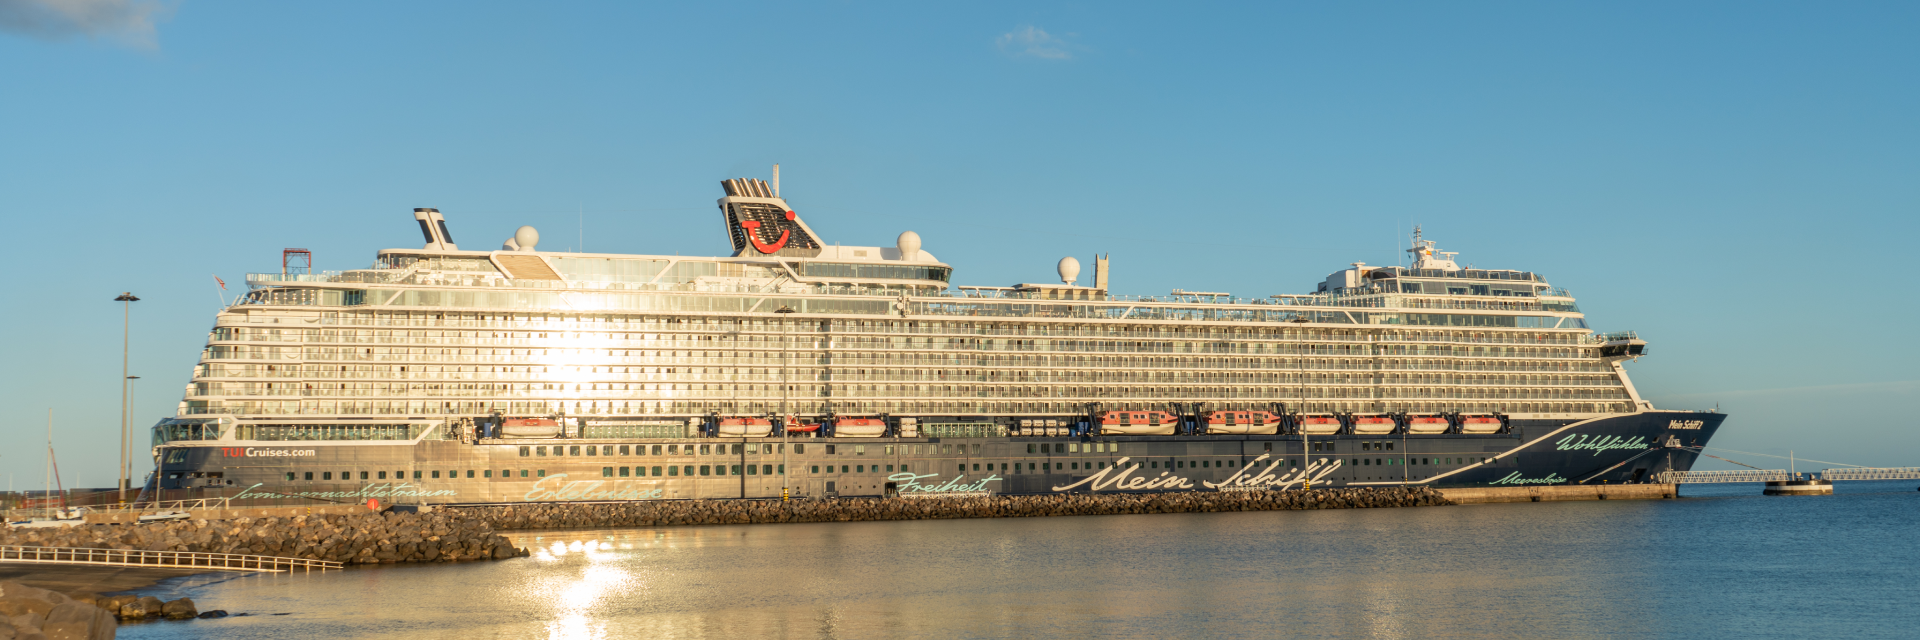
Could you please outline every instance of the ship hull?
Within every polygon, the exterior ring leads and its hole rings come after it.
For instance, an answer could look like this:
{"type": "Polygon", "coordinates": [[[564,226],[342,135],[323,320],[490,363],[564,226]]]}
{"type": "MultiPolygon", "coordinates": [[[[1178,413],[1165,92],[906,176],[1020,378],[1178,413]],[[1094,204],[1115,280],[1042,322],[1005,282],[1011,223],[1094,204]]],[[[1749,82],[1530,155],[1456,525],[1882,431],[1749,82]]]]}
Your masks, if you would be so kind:
{"type": "Polygon", "coordinates": [[[358,503],[492,504],[534,502],[821,497],[1283,489],[1404,485],[1446,487],[1637,483],[1652,481],[1665,471],[1687,471],[1726,416],[1718,413],[1652,411],[1580,420],[1517,419],[1501,434],[1245,435],[944,438],[819,438],[493,439],[471,444],[441,440],[388,444],[274,442],[222,447],[179,443],[160,447],[161,469],[153,486],[161,500],[223,496],[245,499],[292,499],[358,503]]]}

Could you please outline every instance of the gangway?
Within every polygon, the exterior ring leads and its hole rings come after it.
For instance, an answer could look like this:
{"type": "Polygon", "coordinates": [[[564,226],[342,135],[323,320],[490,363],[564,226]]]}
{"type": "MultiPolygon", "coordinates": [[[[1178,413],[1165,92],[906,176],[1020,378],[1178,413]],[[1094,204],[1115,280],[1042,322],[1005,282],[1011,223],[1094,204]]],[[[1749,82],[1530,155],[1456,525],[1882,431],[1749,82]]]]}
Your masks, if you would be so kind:
{"type": "Polygon", "coordinates": [[[0,545],[0,563],[19,563],[96,565],[134,567],[183,568],[230,571],[285,572],[342,569],[341,562],[296,558],[231,554],[121,549],[21,546],[0,545]]]}

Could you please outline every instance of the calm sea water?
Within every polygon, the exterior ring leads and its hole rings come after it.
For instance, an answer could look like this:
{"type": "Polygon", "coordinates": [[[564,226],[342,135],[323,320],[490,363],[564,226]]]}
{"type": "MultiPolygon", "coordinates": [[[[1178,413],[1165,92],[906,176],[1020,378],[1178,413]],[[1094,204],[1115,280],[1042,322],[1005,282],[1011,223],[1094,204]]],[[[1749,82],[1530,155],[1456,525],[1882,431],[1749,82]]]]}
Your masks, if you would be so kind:
{"type": "Polygon", "coordinates": [[[165,598],[191,595],[202,607],[251,613],[250,617],[125,625],[121,638],[692,638],[803,637],[807,638],[1374,637],[1387,638],[1920,637],[1920,493],[1910,482],[1840,483],[1833,497],[1761,497],[1758,484],[1686,488],[1682,500],[1551,503],[1399,509],[631,529],[529,533],[516,539],[539,550],[530,559],[435,566],[393,566],[306,575],[196,576],[147,590],[165,598]]]}

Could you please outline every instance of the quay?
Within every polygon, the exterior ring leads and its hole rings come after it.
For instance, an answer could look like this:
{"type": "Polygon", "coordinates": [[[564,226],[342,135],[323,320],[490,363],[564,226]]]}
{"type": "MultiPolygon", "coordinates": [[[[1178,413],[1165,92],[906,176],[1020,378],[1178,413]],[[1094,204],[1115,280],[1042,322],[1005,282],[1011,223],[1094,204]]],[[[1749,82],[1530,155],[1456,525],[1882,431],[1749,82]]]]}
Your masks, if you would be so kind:
{"type": "Polygon", "coordinates": [[[1470,504],[1601,500],[1623,500],[1674,499],[1677,495],[1675,484],[1627,484],[1623,485],[1581,485],[1443,488],[1438,490],[1448,500],[1456,504],[1470,504]]]}

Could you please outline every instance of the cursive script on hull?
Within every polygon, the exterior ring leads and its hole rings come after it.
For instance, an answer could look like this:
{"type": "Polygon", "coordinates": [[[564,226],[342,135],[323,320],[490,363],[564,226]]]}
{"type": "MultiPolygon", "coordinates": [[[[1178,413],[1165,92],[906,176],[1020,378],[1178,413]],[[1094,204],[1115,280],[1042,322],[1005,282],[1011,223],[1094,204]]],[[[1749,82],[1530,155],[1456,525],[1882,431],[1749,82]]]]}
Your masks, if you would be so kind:
{"type": "Polygon", "coordinates": [[[1551,472],[1542,478],[1528,478],[1522,477],[1520,472],[1516,471],[1500,479],[1492,481],[1488,484],[1497,485],[1522,485],[1545,484],[1563,484],[1569,480],[1551,472]]]}
{"type": "Polygon", "coordinates": [[[602,480],[567,481],[568,474],[555,474],[546,477],[537,482],[522,498],[527,501],[615,500],[639,500],[664,498],[664,490],[653,486],[641,486],[634,481],[621,482],[602,480]]]}
{"type": "Polygon", "coordinates": [[[903,495],[924,494],[978,494],[987,492],[988,483],[1003,480],[999,476],[991,474],[983,479],[971,482],[965,482],[966,475],[959,476],[942,483],[933,483],[921,484],[921,480],[939,477],[938,473],[920,474],[905,472],[888,476],[886,480],[895,483],[897,492],[903,495]]]}
{"type": "MultiPolygon", "coordinates": [[[[1249,475],[1249,470],[1269,459],[1271,455],[1261,455],[1236,472],[1232,477],[1220,482],[1202,482],[1206,487],[1223,490],[1246,489],[1282,489],[1301,483],[1320,480],[1340,466],[1340,462],[1323,459],[1311,462],[1306,468],[1291,469],[1278,475],[1271,473],[1285,461],[1276,459],[1257,474],[1249,475]]],[[[1189,479],[1163,471],[1156,477],[1150,478],[1131,476],[1140,467],[1127,464],[1131,457],[1123,457],[1109,467],[1071,484],[1051,487],[1054,492],[1066,492],[1084,487],[1091,492],[1111,490],[1132,491],[1183,489],[1195,488],[1189,479]]]]}
{"type": "Polygon", "coordinates": [[[258,483],[244,489],[230,499],[272,497],[341,498],[355,499],[362,498],[422,497],[456,496],[458,491],[447,489],[427,489],[407,483],[391,483],[368,484],[356,489],[341,491],[289,491],[257,490],[264,484],[258,483]]]}
{"type": "Polygon", "coordinates": [[[1648,449],[1649,445],[1645,437],[1639,436],[1628,438],[1621,436],[1606,436],[1594,437],[1584,434],[1571,434],[1555,442],[1555,450],[1568,451],[1592,451],[1595,456],[1610,450],[1630,449],[1635,450],[1648,449]]]}

